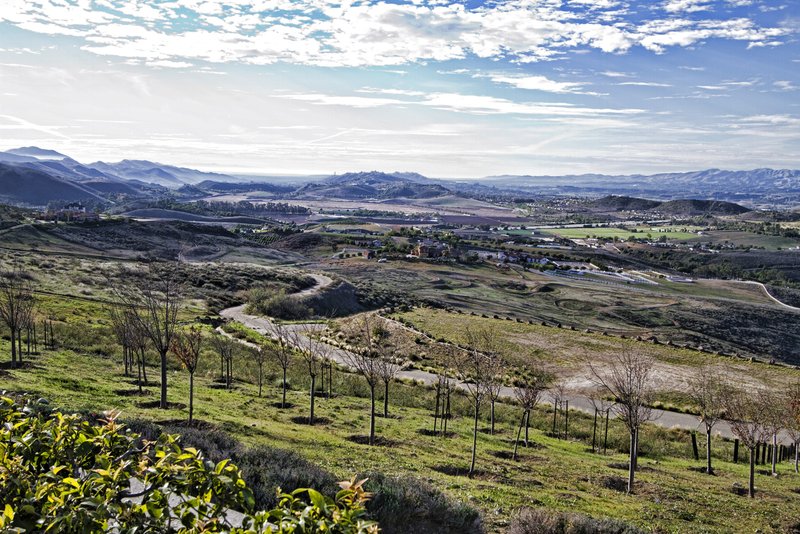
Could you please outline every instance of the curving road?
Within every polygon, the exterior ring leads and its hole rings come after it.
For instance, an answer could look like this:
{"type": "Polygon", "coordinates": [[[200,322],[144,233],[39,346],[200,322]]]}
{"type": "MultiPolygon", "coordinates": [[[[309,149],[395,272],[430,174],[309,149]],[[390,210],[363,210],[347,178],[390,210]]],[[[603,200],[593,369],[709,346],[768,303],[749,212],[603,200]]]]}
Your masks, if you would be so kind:
{"type": "MultiPolygon", "coordinates": [[[[273,323],[268,318],[251,315],[244,312],[244,305],[224,309],[219,313],[222,317],[239,322],[260,333],[273,337],[277,337],[278,333],[273,323]]],[[[697,416],[656,409],[652,409],[652,413],[655,418],[651,423],[666,428],[678,428],[690,430],[699,430],[702,435],[705,431],[697,416]]],[[[427,385],[436,384],[437,376],[429,372],[413,369],[401,371],[396,376],[400,379],[405,379],[417,381],[427,385]]],[[[589,398],[581,395],[568,395],[564,398],[569,401],[569,408],[593,414],[594,407],[589,398]]],[[[300,329],[309,325],[286,325],[289,330],[296,332],[289,341],[295,343],[298,349],[303,350],[309,348],[310,342],[300,329]]],[[[337,348],[331,348],[329,357],[342,367],[353,370],[349,363],[351,356],[347,351],[337,348]]],[[[734,437],[728,424],[723,421],[714,426],[714,435],[729,438],[734,437]]],[[[501,392],[501,397],[508,398],[514,398],[514,390],[509,387],[502,387],[501,392]]],[[[466,384],[458,383],[456,387],[462,390],[466,390],[466,384]]],[[[780,436],[787,445],[790,441],[787,436],[780,436]]],[[[323,329],[324,325],[319,324],[316,328],[323,329]]]]}

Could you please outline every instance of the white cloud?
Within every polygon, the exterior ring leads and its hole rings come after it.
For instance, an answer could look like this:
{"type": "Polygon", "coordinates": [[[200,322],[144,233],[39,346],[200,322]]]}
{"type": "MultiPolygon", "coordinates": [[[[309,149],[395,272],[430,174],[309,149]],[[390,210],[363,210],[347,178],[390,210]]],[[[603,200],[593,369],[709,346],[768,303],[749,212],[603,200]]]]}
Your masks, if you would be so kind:
{"type": "Polygon", "coordinates": [[[510,85],[518,89],[531,90],[561,94],[573,93],[574,94],[581,94],[596,95],[597,93],[582,91],[587,84],[578,82],[562,82],[550,79],[544,76],[521,76],[497,74],[479,74],[475,76],[489,78],[493,82],[500,84],[510,85]]]}
{"type": "Polygon", "coordinates": [[[653,87],[672,87],[672,85],[670,84],[655,82],[623,82],[616,85],[625,86],[632,86],[653,87]]]}
{"type": "Polygon", "coordinates": [[[775,81],[773,84],[778,90],[783,91],[794,91],[800,89],[800,87],[796,86],[792,81],[783,80],[779,81],[775,81]]]}
{"type": "MultiPolygon", "coordinates": [[[[671,46],[689,46],[710,38],[741,40],[756,46],[780,44],[791,28],[760,28],[747,18],[694,20],[670,18],[633,22],[625,18],[627,3],[611,0],[571,0],[565,4],[554,0],[501,0],[469,7],[458,3],[390,3],[374,0],[337,4],[313,0],[175,0],[158,4],[141,0],[95,0],[106,10],[92,9],[89,0],[44,0],[37,4],[22,0],[5,0],[0,8],[0,20],[30,31],[51,35],[70,35],[84,40],[83,49],[100,55],[153,61],[269,64],[279,62],[325,66],[393,66],[417,62],[453,60],[473,56],[526,63],[558,59],[569,50],[577,52],[593,49],[608,53],[624,53],[637,45],[660,54],[671,46]],[[578,13],[569,6],[587,8],[578,13]]],[[[663,7],[670,13],[689,13],[706,10],[707,0],[668,0],[663,7]]]]}

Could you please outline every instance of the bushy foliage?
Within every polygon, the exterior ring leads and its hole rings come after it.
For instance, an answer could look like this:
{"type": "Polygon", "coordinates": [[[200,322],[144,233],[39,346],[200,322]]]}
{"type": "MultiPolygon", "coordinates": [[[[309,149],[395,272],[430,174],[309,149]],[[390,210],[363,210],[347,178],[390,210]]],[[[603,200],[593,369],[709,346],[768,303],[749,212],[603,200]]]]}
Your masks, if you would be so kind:
{"type": "Polygon", "coordinates": [[[478,534],[484,532],[481,517],[478,511],[468,505],[448,499],[444,494],[422,481],[411,477],[392,477],[377,473],[370,473],[364,476],[369,480],[367,484],[373,495],[367,506],[368,514],[382,525],[382,531],[388,534],[403,534],[409,532],[420,534],[478,534]]]}
{"type": "Polygon", "coordinates": [[[228,460],[213,462],[196,449],[180,447],[174,435],[160,434],[155,441],[143,439],[115,421],[114,414],[106,414],[97,425],[78,416],[51,411],[44,401],[26,403],[0,396],[0,494],[5,508],[0,511],[0,531],[61,531],[70,532],[125,531],[271,533],[298,533],[331,532],[347,534],[366,534],[379,532],[376,524],[365,519],[364,505],[369,496],[362,488],[363,482],[346,482],[333,500],[312,489],[301,489],[280,496],[279,506],[272,510],[254,513],[255,499],[237,467],[228,460]],[[229,514],[230,510],[238,510],[241,515],[229,514]]]}
{"type": "Polygon", "coordinates": [[[514,519],[508,530],[508,534],[644,534],[640,529],[620,521],[609,519],[599,519],[577,513],[563,513],[537,508],[522,508],[514,519]]]}
{"type": "Polygon", "coordinates": [[[282,290],[275,293],[259,290],[253,290],[249,292],[248,300],[251,310],[259,314],[286,320],[299,320],[309,318],[313,313],[312,309],[297,298],[287,294],[282,290]]]}

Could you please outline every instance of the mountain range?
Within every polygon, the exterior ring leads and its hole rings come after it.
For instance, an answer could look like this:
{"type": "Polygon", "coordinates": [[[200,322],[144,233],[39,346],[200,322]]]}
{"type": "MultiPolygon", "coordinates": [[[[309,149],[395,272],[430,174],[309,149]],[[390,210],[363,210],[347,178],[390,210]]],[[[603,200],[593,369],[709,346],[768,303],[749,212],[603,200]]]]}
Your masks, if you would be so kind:
{"type": "Polygon", "coordinates": [[[284,177],[272,184],[268,176],[245,177],[204,171],[141,160],[124,160],[114,163],[101,161],[85,164],[57,151],[34,147],[22,147],[0,153],[0,202],[42,206],[54,201],[86,201],[108,203],[131,198],[148,199],[170,194],[189,199],[218,194],[236,194],[258,191],[279,198],[310,199],[344,199],[357,200],[424,199],[455,195],[483,198],[518,198],[559,195],[600,197],[606,195],[628,196],[662,200],[696,198],[737,202],[760,207],[800,205],[800,170],[780,169],[756,169],[748,171],[731,171],[716,169],[679,173],[615,175],[591,174],[557,176],[535,175],[504,175],[462,180],[428,178],[415,172],[356,172],[327,176],[292,177],[291,183],[284,177]]]}

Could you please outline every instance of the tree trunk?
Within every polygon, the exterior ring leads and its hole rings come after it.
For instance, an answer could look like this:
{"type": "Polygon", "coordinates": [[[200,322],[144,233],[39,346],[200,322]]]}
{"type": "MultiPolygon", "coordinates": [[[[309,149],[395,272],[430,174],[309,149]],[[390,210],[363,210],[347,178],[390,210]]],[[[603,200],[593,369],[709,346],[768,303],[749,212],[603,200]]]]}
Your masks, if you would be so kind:
{"type": "Polygon", "coordinates": [[[564,414],[565,426],[564,439],[567,440],[569,439],[569,404],[569,400],[565,401],[565,407],[564,414]]]}
{"type": "Polygon", "coordinates": [[[495,425],[495,401],[494,399],[490,399],[490,435],[494,435],[495,425]]]}
{"type": "Polygon", "coordinates": [[[262,383],[263,369],[263,365],[259,363],[259,370],[258,381],[259,389],[258,396],[261,397],[262,395],[262,383]]]}
{"type": "Polygon", "coordinates": [[[777,472],[776,468],[778,452],[777,437],[777,433],[773,433],[772,440],[771,468],[773,476],[777,476],[777,472]]]}
{"type": "Polygon", "coordinates": [[[193,378],[194,372],[190,373],[190,377],[189,406],[189,426],[191,426],[193,422],[193,378]]]}
{"type": "Polygon", "coordinates": [[[468,476],[471,478],[474,473],[476,459],[477,439],[478,429],[479,409],[480,401],[476,399],[475,401],[474,414],[473,441],[472,447],[471,462],[468,476]]]}
{"type": "Polygon", "coordinates": [[[286,407],[286,393],[287,385],[286,378],[287,370],[285,366],[283,369],[282,397],[281,409],[286,407]]]}
{"type": "Polygon", "coordinates": [[[755,467],[755,460],[756,462],[755,453],[755,448],[751,446],[749,449],[749,473],[748,496],[753,499],[755,495],[754,481],[755,467]]]}
{"type": "Polygon", "coordinates": [[[142,347],[140,354],[140,360],[142,372],[142,376],[145,385],[148,385],[148,379],[146,371],[146,359],[145,357],[146,353],[146,349],[142,347]]]}
{"type": "Polygon", "coordinates": [[[15,330],[10,328],[11,336],[11,349],[12,363],[12,367],[17,367],[17,356],[16,349],[15,330]]]}
{"type": "Polygon", "coordinates": [[[800,442],[795,442],[794,447],[795,456],[794,463],[794,469],[796,473],[800,472],[800,442]]]}
{"type": "Polygon", "coordinates": [[[374,445],[375,435],[375,384],[370,384],[371,405],[370,414],[370,424],[369,445],[374,445]]]}
{"type": "Polygon", "coordinates": [[[706,437],[706,443],[707,447],[706,456],[707,465],[706,467],[708,475],[713,474],[711,459],[711,428],[707,428],[706,437]]]}
{"type": "Polygon", "coordinates": [[[221,372],[220,376],[224,381],[225,377],[225,360],[224,356],[220,353],[221,372]]]}
{"type": "Polygon", "coordinates": [[[167,409],[168,405],[167,404],[167,351],[165,350],[160,353],[161,369],[161,383],[160,406],[161,409],[167,409]]]}
{"type": "Polygon", "coordinates": [[[593,423],[592,445],[592,451],[596,453],[596,439],[597,421],[598,411],[595,407],[593,423]]]}
{"type": "Polygon", "coordinates": [[[124,370],[124,376],[127,377],[129,376],[129,363],[128,350],[127,348],[124,344],[122,347],[122,351],[124,370]]]}
{"type": "Polygon", "coordinates": [[[315,397],[316,375],[311,375],[310,400],[310,411],[309,424],[312,425],[314,424],[314,419],[315,397]]]}
{"type": "Polygon", "coordinates": [[[634,470],[638,470],[638,452],[639,430],[640,430],[637,426],[634,437],[634,454],[633,458],[634,464],[634,470]]]}
{"type": "Polygon", "coordinates": [[[525,441],[524,439],[525,447],[528,448],[529,446],[529,423],[531,410],[527,410],[526,412],[525,423],[525,441]]]}
{"type": "Polygon", "coordinates": [[[635,465],[636,449],[636,431],[631,429],[630,434],[630,440],[629,463],[629,469],[627,489],[627,493],[631,494],[633,490],[636,464],[635,465]]]}
{"type": "Polygon", "coordinates": [[[608,431],[609,427],[609,419],[610,409],[607,409],[606,413],[605,424],[604,439],[604,443],[603,447],[604,455],[607,454],[608,431]]]}
{"type": "Polygon", "coordinates": [[[519,425],[514,447],[512,459],[515,460],[517,459],[517,452],[521,434],[522,430],[527,414],[527,410],[524,410],[519,425]]]}
{"type": "Polygon", "coordinates": [[[140,361],[137,367],[137,372],[138,370],[137,377],[138,388],[140,395],[143,391],[142,386],[142,366],[140,361]]]}
{"type": "Polygon", "coordinates": [[[231,388],[232,379],[231,364],[231,360],[230,358],[226,358],[226,387],[229,391],[231,388]]]}
{"type": "Polygon", "coordinates": [[[439,413],[440,397],[440,388],[437,386],[435,389],[436,394],[435,401],[434,421],[433,428],[434,435],[436,432],[438,420],[439,413]]]}
{"type": "Polygon", "coordinates": [[[443,409],[443,434],[446,438],[448,423],[451,415],[450,410],[450,389],[451,388],[447,387],[445,393],[446,397],[445,398],[445,405],[443,409]]]}
{"type": "Polygon", "coordinates": [[[328,394],[328,398],[332,398],[332,387],[333,381],[332,376],[333,366],[333,362],[329,362],[329,374],[328,387],[329,389],[328,394]]]}
{"type": "Polygon", "coordinates": [[[556,428],[557,418],[558,404],[555,400],[553,403],[553,417],[552,430],[551,432],[554,437],[556,437],[556,428]]]}
{"type": "Polygon", "coordinates": [[[384,407],[383,411],[384,415],[384,418],[388,418],[389,412],[388,413],[389,385],[389,381],[385,381],[384,384],[385,388],[384,389],[384,407]]]}

